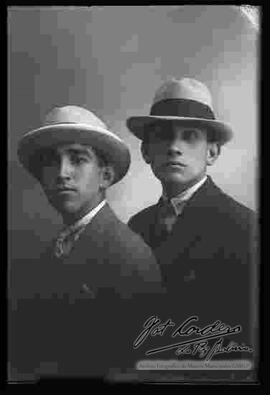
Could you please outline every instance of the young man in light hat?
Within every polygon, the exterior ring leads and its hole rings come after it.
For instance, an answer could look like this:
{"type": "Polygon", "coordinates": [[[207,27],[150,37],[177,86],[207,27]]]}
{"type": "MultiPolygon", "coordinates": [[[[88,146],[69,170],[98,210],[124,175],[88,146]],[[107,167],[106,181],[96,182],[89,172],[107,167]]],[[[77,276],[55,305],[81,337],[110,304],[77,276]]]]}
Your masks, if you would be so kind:
{"type": "Polygon", "coordinates": [[[144,309],[153,296],[162,292],[159,269],[150,249],[141,238],[118,219],[106,201],[106,189],[123,178],[128,170],[130,162],[129,150],[121,139],[107,129],[106,125],[90,111],[76,106],[57,107],[50,111],[43,126],[24,135],[19,142],[18,155],[20,162],[40,183],[51,205],[61,214],[65,226],[55,241],[53,248],[49,247],[37,262],[21,262],[19,267],[13,268],[12,287],[18,305],[14,308],[12,330],[19,330],[12,338],[13,360],[11,364],[20,373],[51,374],[86,377],[106,374],[114,368],[119,370],[134,366],[134,356],[131,344],[136,333],[136,325],[140,326],[146,315],[154,312],[144,309]]]}
{"type": "Polygon", "coordinates": [[[230,140],[233,135],[231,128],[223,122],[215,119],[210,92],[204,84],[192,78],[184,78],[180,80],[173,79],[166,82],[157,90],[149,116],[135,116],[127,119],[127,127],[142,141],[141,150],[145,162],[150,165],[154,174],[162,184],[162,196],[158,203],[139,212],[130,219],[129,225],[132,230],[138,233],[153,250],[160,265],[165,285],[174,298],[176,304],[168,313],[172,318],[179,319],[196,316],[205,324],[219,320],[231,325],[241,324],[243,338],[246,342],[250,340],[252,313],[254,313],[255,261],[254,213],[221,191],[207,174],[207,167],[213,165],[221,152],[221,146],[230,140]]]}

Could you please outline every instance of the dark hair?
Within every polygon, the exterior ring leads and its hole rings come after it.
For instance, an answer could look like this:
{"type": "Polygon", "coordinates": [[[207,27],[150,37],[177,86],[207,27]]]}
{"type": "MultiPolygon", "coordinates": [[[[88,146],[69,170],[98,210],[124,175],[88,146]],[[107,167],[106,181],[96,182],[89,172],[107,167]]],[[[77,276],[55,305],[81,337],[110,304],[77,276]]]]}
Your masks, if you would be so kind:
{"type": "Polygon", "coordinates": [[[34,176],[40,181],[41,179],[42,173],[42,169],[44,165],[44,161],[43,161],[45,153],[46,151],[47,153],[47,149],[37,149],[29,158],[28,163],[28,167],[31,171],[34,176]]]}
{"type": "MultiPolygon", "coordinates": [[[[30,157],[28,163],[28,168],[31,169],[32,174],[40,181],[41,181],[42,174],[42,170],[44,166],[46,159],[46,157],[50,151],[54,150],[54,147],[50,147],[46,148],[42,148],[35,151],[30,157]]],[[[97,158],[99,168],[100,167],[105,167],[110,165],[109,161],[106,154],[101,150],[93,147],[89,145],[95,154],[97,158]]]]}
{"type": "Polygon", "coordinates": [[[217,138],[215,129],[209,128],[207,134],[207,142],[210,143],[216,143],[218,148],[218,155],[220,154],[221,150],[221,145],[217,138]]]}
{"type": "Polygon", "coordinates": [[[94,152],[96,155],[98,162],[99,167],[105,167],[110,165],[107,155],[101,150],[96,148],[91,147],[91,148],[94,152]]]}

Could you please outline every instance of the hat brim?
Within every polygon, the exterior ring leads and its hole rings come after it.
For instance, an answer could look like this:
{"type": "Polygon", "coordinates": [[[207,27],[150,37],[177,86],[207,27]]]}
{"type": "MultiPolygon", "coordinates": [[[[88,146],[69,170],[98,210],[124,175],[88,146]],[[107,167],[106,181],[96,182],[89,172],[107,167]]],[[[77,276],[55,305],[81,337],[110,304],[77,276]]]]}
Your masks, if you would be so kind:
{"type": "Polygon", "coordinates": [[[172,121],[177,122],[184,125],[189,125],[200,126],[211,132],[213,139],[218,142],[222,145],[226,143],[231,140],[233,136],[233,132],[230,126],[221,121],[215,120],[210,120],[199,118],[184,117],[170,116],[153,116],[137,116],[131,117],[127,119],[127,126],[133,134],[140,139],[144,140],[147,133],[147,127],[152,124],[161,121],[172,121]]]}
{"type": "Polygon", "coordinates": [[[18,156],[21,163],[32,175],[36,177],[36,173],[32,163],[31,158],[37,151],[54,146],[76,143],[88,145],[99,150],[114,168],[115,172],[114,184],[122,179],[126,174],[130,165],[130,155],[129,150],[125,143],[114,134],[105,129],[94,127],[92,129],[91,125],[75,123],[61,123],[59,124],[44,126],[26,133],[20,141],[18,147],[18,156]]]}

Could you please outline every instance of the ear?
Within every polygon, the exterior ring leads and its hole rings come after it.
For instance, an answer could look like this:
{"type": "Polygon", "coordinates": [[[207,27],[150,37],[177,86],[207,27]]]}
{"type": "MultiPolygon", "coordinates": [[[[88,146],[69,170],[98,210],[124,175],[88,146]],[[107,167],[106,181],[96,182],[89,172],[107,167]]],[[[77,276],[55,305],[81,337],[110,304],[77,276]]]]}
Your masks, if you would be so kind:
{"type": "Polygon", "coordinates": [[[151,161],[150,158],[148,151],[149,146],[148,145],[146,142],[142,142],[141,147],[141,151],[144,161],[148,164],[150,164],[151,161]]]}
{"type": "Polygon", "coordinates": [[[220,147],[218,143],[214,142],[208,142],[207,153],[207,158],[206,162],[208,166],[210,166],[214,164],[220,153],[220,147]]]}
{"type": "Polygon", "coordinates": [[[102,169],[102,179],[100,183],[100,188],[102,189],[106,189],[113,183],[115,176],[115,171],[113,167],[114,166],[109,165],[108,166],[104,166],[102,169]]]}

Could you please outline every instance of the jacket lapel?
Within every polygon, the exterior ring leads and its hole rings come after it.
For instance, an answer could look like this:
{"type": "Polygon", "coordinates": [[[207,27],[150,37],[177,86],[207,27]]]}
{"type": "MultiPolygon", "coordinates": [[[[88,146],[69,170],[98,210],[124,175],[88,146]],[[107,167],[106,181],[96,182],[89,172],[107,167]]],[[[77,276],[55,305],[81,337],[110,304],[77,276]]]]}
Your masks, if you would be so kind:
{"type": "Polygon", "coordinates": [[[115,265],[110,265],[106,257],[106,231],[111,228],[114,220],[114,214],[107,203],[96,215],[90,223],[86,227],[79,239],[75,242],[74,247],[68,257],[61,260],[54,258],[53,265],[55,274],[59,279],[59,287],[76,298],[80,295],[80,298],[96,298],[99,288],[107,288],[108,284],[113,284],[115,275],[115,265]]]}
{"type": "Polygon", "coordinates": [[[107,203],[96,215],[93,219],[86,227],[82,234],[76,243],[75,242],[74,248],[68,257],[65,261],[66,264],[84,264],[90,260],[101,260],[104,252],[103,246],[104,242],[104,234],[106,229],[111,223],[113,214],[110,208],[107,203]]]}

